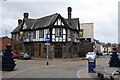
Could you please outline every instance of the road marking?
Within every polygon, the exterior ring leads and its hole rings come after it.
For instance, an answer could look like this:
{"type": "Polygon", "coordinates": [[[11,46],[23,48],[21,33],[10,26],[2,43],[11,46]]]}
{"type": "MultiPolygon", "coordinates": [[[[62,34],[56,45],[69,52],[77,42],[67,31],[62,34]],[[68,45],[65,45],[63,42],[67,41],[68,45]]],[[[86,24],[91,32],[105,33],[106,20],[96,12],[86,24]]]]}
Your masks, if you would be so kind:
{"type": "Polygon", "coordinates": [[[76,74],[77,78],[82,78],[80,76],[80,72],[86,69],[84,68],[85,69],[80,69],[76,74]]]}
{"type": "Polygon", "coordinates": [[[10,72],[12,73],[4,74],[3,77],[6,78],[10,78],[18,74],[28,71],[41,68],[46,68],[51,67],[55,67],[57,65],[52,65],[48,66],[44,66],[32,68],[24,70],[14,73],[10,72]]]}
{"type": "Polygon", "coordinates": [[[2,80],[2,76],[0,76],[0,80],[2,80]]]}

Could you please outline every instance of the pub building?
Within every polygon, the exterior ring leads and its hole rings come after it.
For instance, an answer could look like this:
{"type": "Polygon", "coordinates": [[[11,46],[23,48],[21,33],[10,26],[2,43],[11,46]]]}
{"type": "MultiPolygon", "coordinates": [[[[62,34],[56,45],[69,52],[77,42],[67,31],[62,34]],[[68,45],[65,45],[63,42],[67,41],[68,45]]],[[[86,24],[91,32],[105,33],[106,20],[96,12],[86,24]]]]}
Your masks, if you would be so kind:
{"type": "Polygon", "coordinates": [[[24,13],[23,16],[24,16],[23,20],[19,19],[18,22],[18,26],[11,32],[12,36],[12,38],[14,41],[12,42],[13,46],[13,50],[17,50],[19,53],[22,52],[27,52],[33,57],[35,57],[46,58],[47,52],[46,38],[49,38],[50,40],[50,45],[48,45],[48,52],[49,58],[71,58],[78,54],[79,50],[79,35],[80,27],[79,18],[72,18],[71,14],[72,10],[72,8],[70,7],[68,7],[68,18],[66,19],[59,14],[57,13],[40,18],[34,19],[29,18],[29,13],[24,13]]]}

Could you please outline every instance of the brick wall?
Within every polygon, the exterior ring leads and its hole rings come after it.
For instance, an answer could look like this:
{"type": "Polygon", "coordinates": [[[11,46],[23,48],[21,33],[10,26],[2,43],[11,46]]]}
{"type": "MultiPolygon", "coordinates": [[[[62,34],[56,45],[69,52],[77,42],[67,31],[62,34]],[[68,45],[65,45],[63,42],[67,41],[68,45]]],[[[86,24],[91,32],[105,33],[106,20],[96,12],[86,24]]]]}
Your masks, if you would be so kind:
{"type": "Polygon", "coordinates": [[[7,49],[6,48],[7,43],[8,44],[12,44],[12,40],[10,38],[6,37],[7,38],[1,39],[0,44],[0,51],[7,49]]]}

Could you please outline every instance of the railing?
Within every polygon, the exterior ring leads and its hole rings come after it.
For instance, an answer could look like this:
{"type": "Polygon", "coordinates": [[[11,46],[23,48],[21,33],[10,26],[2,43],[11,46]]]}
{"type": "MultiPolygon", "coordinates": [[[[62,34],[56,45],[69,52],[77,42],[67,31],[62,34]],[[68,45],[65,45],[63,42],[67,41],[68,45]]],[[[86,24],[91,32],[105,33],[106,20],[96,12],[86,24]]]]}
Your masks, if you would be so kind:
{"type": "Polygon", "coordinates": [[[111,67],[110,70],[105,70],[104,67],[103,67],[99,65],[98,67],[97,65],[97,67],[93,69],[97,74],[97,76],[102,78],[103,79],[105,75],[111,78],[110,79],[110,80],[114,80],[114,78],[116,75],[120,75],[120,70],[115,69],[117,70],[111,70],[111,67]]]}

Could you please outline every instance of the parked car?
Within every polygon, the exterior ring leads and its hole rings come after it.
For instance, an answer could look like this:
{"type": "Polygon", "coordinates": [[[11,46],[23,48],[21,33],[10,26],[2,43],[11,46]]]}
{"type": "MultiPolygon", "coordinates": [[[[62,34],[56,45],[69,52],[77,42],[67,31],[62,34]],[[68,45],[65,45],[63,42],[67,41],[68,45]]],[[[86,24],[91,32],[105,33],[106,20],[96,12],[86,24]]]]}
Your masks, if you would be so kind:
{"type": "Polygon", "coordinates": [[[2,55],[3,55],[1,51],[0,54],[0,65],[2,60],[2,55]]]}
{"type": "Polygon", "coordinates": [[[108,53],[103,53],[103,55],[108,55],[108,53]]]}
{"type": "Polygon", "coordinates": [[[88,52],[86,55],[86,60],[91,59],[92,60],[96,59],[96,53],[94,52],[88,52]]]}
{"type": "Polygon", "coordinates": [[[98,56],[103,56],[103,53],[101,52],[95,54],[98,56]]]}
{"type": "Polygon", "coordinates": [[[4,53],[0,52],[0,56],[4,55],[2,54],[4,53]]]}
{"type": "Polygon", "coordinates": [[[25,52],[21,52],[23,53],[20,53],[19,59],[24,60],[31,59],[31,55],[30,57],[29,53],[25,52]]]}
{"type": "Polygon", "coordinates": [[[16,50],[15,52],[11,52],[13,53],[12,57],[15,59],[17,59],[19,56],[19,54],[16,50]]]}

